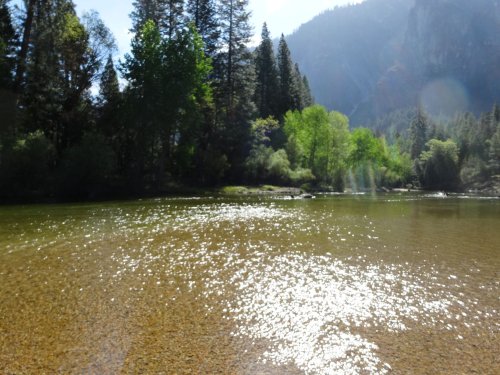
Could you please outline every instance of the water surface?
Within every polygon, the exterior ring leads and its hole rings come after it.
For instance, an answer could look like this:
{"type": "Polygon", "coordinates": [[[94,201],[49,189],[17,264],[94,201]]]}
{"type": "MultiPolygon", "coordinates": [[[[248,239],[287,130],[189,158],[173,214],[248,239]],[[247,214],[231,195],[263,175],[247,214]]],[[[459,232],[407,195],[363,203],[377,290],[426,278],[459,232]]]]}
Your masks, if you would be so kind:
{"type": "Polygon", "coordinates": [[[282,198],[212,198],[164,199],[92,204],[0,207],[0,373],[196,373],[267,374],[472,373],[499,374],[500,201],[496,199],[389,194],[378,196],[320,196],[313,200],[294,200],[282,198]]]}

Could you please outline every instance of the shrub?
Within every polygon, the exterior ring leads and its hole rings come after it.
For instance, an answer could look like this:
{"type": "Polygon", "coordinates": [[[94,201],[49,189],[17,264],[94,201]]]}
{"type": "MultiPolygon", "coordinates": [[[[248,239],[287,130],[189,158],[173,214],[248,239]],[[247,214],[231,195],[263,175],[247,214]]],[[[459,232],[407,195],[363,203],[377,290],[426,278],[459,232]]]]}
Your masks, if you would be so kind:
{"type": "Polygon", "coordinates": [[[91,198],[99,195],[105,192],[110,186],[111,179],[115,166],[115,156],[111,146],[108,145],[102,135],[94,133],[88,133],[83,136],[81,142],[70,148],[64,153],[61,162],[58,173],[58,189],[61,195],[80,198],[91,198]]]}
{"type": "Polygon", "coordinates": [[[0,191],[4,196],[11,197],[36,197],[47,194],[50,190],[51,173],[55,155],[55,151],[52,144],[40,130],[33,133],[30,133],[14,142],[10,147],[5,147],[2,151],[2,162],[0,166],[0,191]]]}

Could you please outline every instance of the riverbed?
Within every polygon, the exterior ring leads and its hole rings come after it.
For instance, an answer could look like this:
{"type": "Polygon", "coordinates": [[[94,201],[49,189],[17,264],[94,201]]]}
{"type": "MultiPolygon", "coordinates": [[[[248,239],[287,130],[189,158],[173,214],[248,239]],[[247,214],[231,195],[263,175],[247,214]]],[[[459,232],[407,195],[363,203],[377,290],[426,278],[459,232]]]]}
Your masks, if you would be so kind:
{"type": "Polygon", "coordinates": [[[321,195],[309,200],[284,197],[217,197],[165,198],[120,202],[0,207],[0,374],[74,373],[111,374],[147,373],[152,374],[359,374],[411,373],[415,374],[500,373],[500,199],[418,193],[394,193],[374,195],[321,195]]]}

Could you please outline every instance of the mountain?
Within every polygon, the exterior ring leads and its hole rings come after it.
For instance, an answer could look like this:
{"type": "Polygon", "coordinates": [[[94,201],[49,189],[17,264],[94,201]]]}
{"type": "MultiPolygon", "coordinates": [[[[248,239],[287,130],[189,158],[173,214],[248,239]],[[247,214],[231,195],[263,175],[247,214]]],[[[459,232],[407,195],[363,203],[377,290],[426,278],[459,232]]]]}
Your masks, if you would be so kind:
{"type": "Polygon", "coordinates": [[[320,14],[286,38],[294,59],[308,77],[316,101],[331,109],[340,111],[349,115],[353,124],[368,123],[383,115],[399,109],[421,105],[432,114],[451,115],[457,111],[469,110],[475,112],[489,110],[496,101],[500,103],[500,0],[367,0],[360,4],[337,8],[320,14]]]}

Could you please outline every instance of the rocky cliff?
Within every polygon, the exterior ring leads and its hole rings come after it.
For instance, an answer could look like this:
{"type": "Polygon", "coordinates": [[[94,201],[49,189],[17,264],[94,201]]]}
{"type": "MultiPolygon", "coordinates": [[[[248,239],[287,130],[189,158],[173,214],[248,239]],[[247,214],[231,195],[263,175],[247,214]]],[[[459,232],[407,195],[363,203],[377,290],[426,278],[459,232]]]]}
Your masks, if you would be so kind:
{"type": "Polygon", "coordinates": [[[500,0],[368,0],[364,3],[326,12],[304,25],[287,39],[295,58],[308,76],[317,102],[350,115],[352,123],[363,123],[394,110],[420,104],[434,114],[447,114],[467,110],[478,112],[490,109],[493,103],[500,101],[500,0]]]}

